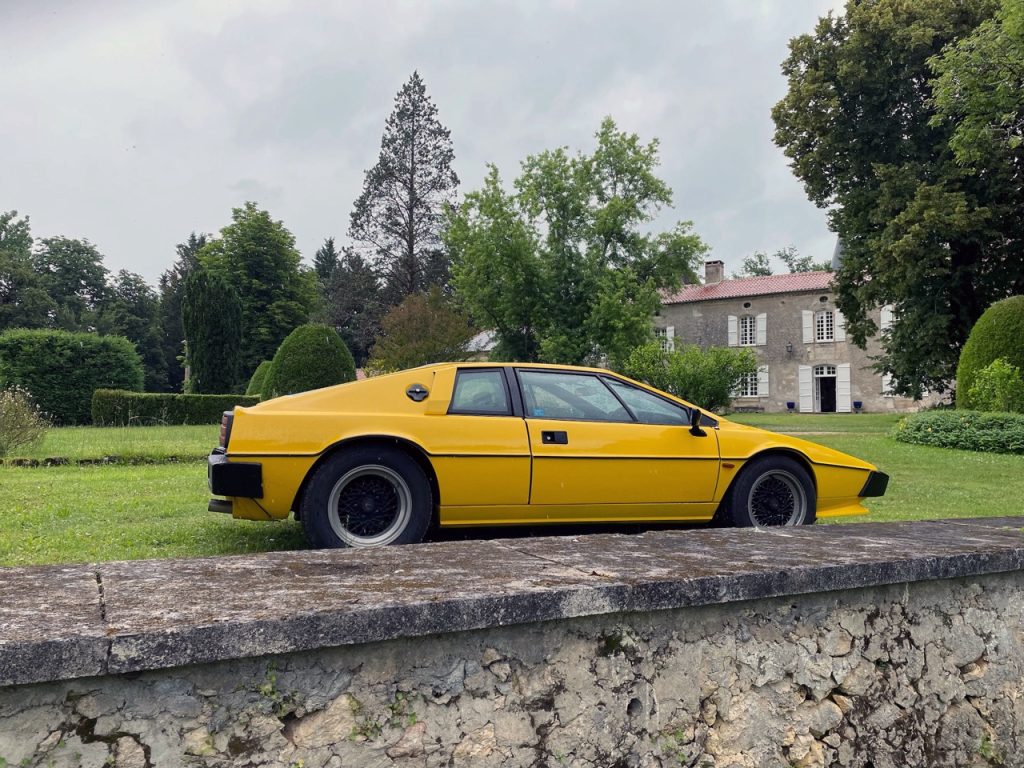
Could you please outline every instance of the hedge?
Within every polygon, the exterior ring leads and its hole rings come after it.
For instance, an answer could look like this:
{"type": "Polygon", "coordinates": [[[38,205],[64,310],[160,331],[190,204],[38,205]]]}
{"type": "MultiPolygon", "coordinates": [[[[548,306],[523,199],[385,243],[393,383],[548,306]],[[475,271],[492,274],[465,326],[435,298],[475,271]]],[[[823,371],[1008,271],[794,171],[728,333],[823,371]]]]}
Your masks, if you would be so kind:
{"type": "Polygon", "coordinates": [[[261,391],[264,400],[279,396],[312,390],[355,380],[355,366],[353,357],[335,329],[323,325],[309,324],[298,327],[289,334],[279,347],[266,374],[261,391]]]}
{"type": "Polygon", "coordinates": [[[941,447],[984,452],[1024,454],[1024,415],[1007,413],[993,413],[946,409],[921,412],[905,417],[897,425],[894,431],[895,438],[902,442],[941,447]]]}
{"type": "Polygon", "coordinates": [[[16,330],[0,333],[0,387],[15,385],[27,390],[44,413],[56,424],[86,424],[90,422],[92,393],[98,388],[115,388],[129,390],[142,390],[144,379],[142,362],[133,344],[124,337],[51,330],[16,330]]]}
{"type": "Polygon", "coordinates": [[[997,359],[1004,358],[1011,365],[1024,370],[1024,296],[1015,296],[994,303],[984,312],[975,324],[961,352],[957,373],[957,406],[973,410],[979,406],[971,400],[971,389],[979,373],[997,359]]]}
{"type": "Polygon", "coordinates": [[[207,395],[143,393],[120,390],[99,389],[94,392],[92,399],[92,422],[99,426],[135,426],[158,425],[219,424],[223,412],[238,406],[252,406],[260,402],[259,396],[230,395],[207,395]]]}

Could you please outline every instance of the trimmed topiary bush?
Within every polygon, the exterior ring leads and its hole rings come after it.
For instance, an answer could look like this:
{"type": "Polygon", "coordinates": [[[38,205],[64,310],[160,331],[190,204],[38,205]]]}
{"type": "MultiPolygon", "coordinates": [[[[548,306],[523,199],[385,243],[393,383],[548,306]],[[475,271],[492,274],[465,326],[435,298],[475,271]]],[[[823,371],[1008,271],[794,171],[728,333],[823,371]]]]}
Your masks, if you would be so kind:
{"type": "Polygon", "coordinates": [[[965,409],[978,408],[972,397],[971,390],[980,371],[997,359],[1004,358],[1011,365],[1024,370],[1024,296],[1015,296],[995,303],[986,310],[973,327],[961,353],[957,373],[957,405],[965,409]]]}
{"type": "Polygon", "coordinates": [[[266,360],[261,362],[254,372],[248,384],[245,394],[259,396],[261,392],[267,374],[272,364],[270,360],[266,360]]]}
{"type": "Polygon", "coordinates": [[[118,390],[99,389],[95,391],[92,401],[92,422],[98,426],[137,426],[160,425],[213,424],[220,423],[223,412],[238,406],[250,406],[258,404],[261,399],[257,396],[229,395],[203,395],[156,393],[143,393],[118,390]]]}
{"type": "Polygon", "coordinates": [[[919,412],[902,419],[895,428],[894,437],[903,442],[940,447],[985,452],[1024,454],[1024,415],[1005,413],[989,413],[945,409],[919,412]]]}
{"type": "Polygon", "coordinates": [[[0,386],[16,385],[31,392],[36,404],[56,424],[88,424],[91,420],[91,403],[94,390],[102,388],[142,390],[144,378],[142,362],[132,343],[123,337],[50,330],[11,330],[0,334],[0,386]]]}
{"type": "Polygon", "coordinates": [[[1019,368],[1008,363],[1005,358],[999,358],[980,371],[971,386],[969,394],[970,400],[977,410],[991,412],[1011,412],[1020,413],[1024,412],[1024,376],[1019,368]]]}
{"type": "Polygon", "coordinates": [[[308,324],[297,328],[289,334],[279,347],[264,380],[261,395],[264,400],[281,395],[297,393],[355,380],[355,365],[351,354],[338,334],[334,329],[324,325],[308,324]]]}

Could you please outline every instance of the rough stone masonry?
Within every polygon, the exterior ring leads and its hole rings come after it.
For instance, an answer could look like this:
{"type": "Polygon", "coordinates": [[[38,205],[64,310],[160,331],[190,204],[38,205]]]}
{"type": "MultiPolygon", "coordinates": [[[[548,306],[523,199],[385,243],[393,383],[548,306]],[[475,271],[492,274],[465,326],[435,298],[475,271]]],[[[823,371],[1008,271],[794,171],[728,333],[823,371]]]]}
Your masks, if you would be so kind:
{"type": "Polygon", "coordinates": [[[31,619],[30,603],[61,601],[47,589],[46,569],[4,569],[0,603],[0,766],[601,766],[1024,766],[1024,582],[1021,519],[1000,520],[821,527],[783,532],[696,531],[422,545],[375,552],[283,553],[251,557],[60,567],[52,577],[81,607],[92,579],[95,616],[79,611],[31,619]]]}

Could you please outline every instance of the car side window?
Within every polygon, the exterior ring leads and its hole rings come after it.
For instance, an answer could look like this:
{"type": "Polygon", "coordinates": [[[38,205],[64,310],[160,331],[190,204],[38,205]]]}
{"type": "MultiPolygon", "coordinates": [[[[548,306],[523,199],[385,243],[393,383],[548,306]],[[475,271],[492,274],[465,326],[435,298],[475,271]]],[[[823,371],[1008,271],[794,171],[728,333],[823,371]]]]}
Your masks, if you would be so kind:
{"type": "Polygon", "coordinates": [[[520,371],[519,378],[523,394],[526,418],[561,419],[618,422],[632,422],[632,417],[597,376],[586,374],[569,374],[541,371],[520,371]]]}
{"type": "Polygon", "coordinates": [[[689,412],[682,406],[676,405],[648,392],[612,379],[606,379],[606,383],[622,400],[633,413],[639,423],[645,424],[684,425],[689,424],[689,412]]]}
{"type": "Polygon", "coordinates": [[[503,415],[511,415],[511,408],[503,374],[501,370],[485,369],[483,370],[460,370],[457,374],[452,400],[448,412],[454,414],[503,415]]]}

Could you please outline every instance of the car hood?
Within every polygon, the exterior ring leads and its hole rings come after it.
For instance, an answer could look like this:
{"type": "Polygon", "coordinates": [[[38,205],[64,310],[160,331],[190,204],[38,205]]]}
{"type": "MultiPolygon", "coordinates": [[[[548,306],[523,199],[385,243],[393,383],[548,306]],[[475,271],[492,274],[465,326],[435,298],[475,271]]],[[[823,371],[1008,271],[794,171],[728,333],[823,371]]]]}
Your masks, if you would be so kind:
{"type": "Polygon", "coordinates": [[[776,448],[800,452],[813,463],[869,470],[877,470],[874,465],[858,458],[811,441],[734,422],[719,417],[719,444],[722,458],[746,459],[753,454],[776,448]]]}

